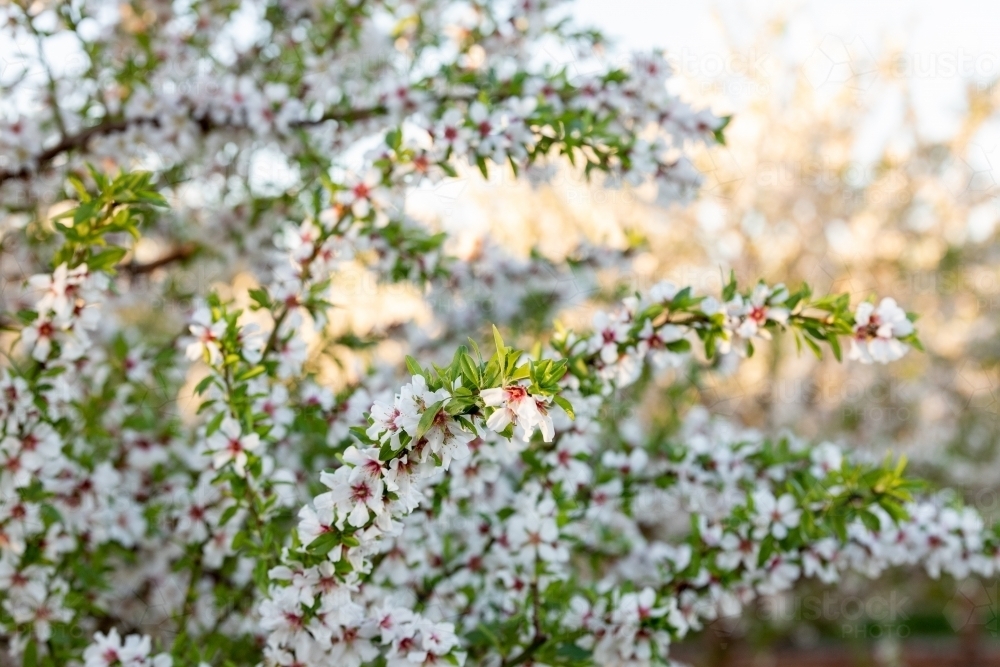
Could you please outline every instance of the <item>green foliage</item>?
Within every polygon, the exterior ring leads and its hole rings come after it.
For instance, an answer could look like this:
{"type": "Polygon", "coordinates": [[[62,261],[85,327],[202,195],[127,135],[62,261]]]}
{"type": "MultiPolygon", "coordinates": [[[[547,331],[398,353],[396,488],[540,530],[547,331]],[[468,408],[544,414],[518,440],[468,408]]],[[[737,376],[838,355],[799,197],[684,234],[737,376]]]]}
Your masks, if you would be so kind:
{"type": "Polygon", "coordinates": [[[74,176],[68,177],[80,201],[77,206],[53,218],[56,228],[64,236],[64,242],[53,258],[52,263],[55,267],[65,263],[71,268],[85,264],[92,270],[113,273],[116,266],[127,253],[127,248],[114,244],[109,245],[107,235],[124,232],[138,240],[141,227],[159,209],[168,205],[154,183],[154,175],[148,172],[122,173],[111,179],[90,166],[89,173],[96,186],[96,192],[89,191],[82,181],[74,176]]]}

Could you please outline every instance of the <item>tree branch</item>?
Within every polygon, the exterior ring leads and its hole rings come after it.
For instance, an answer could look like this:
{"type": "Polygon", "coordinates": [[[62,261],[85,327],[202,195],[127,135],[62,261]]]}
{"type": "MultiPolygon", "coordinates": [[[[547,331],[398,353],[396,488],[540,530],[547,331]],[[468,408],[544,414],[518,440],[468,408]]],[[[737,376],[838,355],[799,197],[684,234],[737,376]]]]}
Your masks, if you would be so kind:
{"type": "MultiPolygon", "coordinates": [[[[133,126],[148,124],[158,128],[161,124],[158,117],[141,117],[130,119],[109,119],[69,136],[63,137],[58,143],[43,151],[35,157],[35,168],[26,167],[16,170],[0,170],[0,185],[9,180],[28,179],[32,174],[45,168],[58,156],[73,150],[82,149],[93,138],[122,132],[133,126]]],[[[290,124],[291,128],[304,128],[318,125],[329,121],[356,122],[386,114],[389,110],[381,104],[373,107],[343,110],[332,110],[322,115],[319,119],[298,121],[290,124]]],[[[225,123],[217,123],[207,116],[192,117],[192,121],[206,134],[214,130],[226,128],[245,130],[244,126],[225,123]]]]}
{"type": "Polygon", "coordinates": [[[146,274],[175,262],[183,261],[190,258],[197,252],[198,248],[196,244],[192,243],[186,243],[179,246],[160,258],[146,263],[140,263],[132,262],[122,267],[123,270],[133,276],[146,274]]]}

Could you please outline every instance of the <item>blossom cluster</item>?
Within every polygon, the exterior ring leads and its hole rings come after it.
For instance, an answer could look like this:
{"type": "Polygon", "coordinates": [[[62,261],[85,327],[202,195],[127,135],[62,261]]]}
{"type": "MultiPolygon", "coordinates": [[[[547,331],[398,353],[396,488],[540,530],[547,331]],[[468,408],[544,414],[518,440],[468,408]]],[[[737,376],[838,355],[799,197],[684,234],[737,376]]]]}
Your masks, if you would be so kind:
{"type": "Polygon", "coordinates": [[[603,394],[637,381],[647,362],[660,369],[681,366],[697,344],[705,357],[734,352],[744,357],[753,354],[753,344],[771,340],[772,332],[788,329],[792,331],[800,348],[803,342],[819,355],[819,343],[829,344],[837,357],[841,357],[840,336],[852,334],[849,357],[865,363],[886,363],[902,358],[912,345],[919,345],[911,317],[890,298],[883,299],[876,309],[870,302],[861,302],[851,314],[846,296],[813,300],[807,286],[792,294],[784,285],[769,286],[761,282],[746,294],[736,293],[736,282],[732,279],[723,291],[722,299],[694,296],[690,288],[681,288],[670,282],[660,282],[645,292],[625,299],[622,307],[611,313],[600,311],[593,318],[594,331],[587,339],[567,334],[555,345],[560,354],[584,359],[593,364],[603,394]]]}
{"type": "MultiPolygon", "coordinates": [[[[627,299],[613,314],[597,314],[593,334],[563,332],[532,356],[509,346],[494,328],[495,353],[486,360],[477,345],[459,347],[450,364],[426,369],[409,357],[410,380],[392,392],[392,374],[377,373],[338,397],[308,374],[304,327],[326,321],[325,277],[353,255],[346,211],[289,229],[278,240],[284,258],[269,283],[249,291],[249,311],[212,294],[189,313],[189,331],[158,355],[113,343],[105,354],[84,331],[95,331],[97,302],[110,296],[101,254],[77,248],[68,254],[86,260],[28,280],[35,308],[24,313],[20,350],[39,370],[5,375],[4,489],[13,496],[3,527],[7,614],[19,637],[11,650],[22,656],[48,651],[53,629],[73,623],[98,628],[93,610],[123,620],[134,612],[122,592],[153,588],[169,602],[150,619],[181,617],[178,638],[166,654],[153,653],[153,633],[98,633],[81,655],[88,664],[154,664],[231,655],[247,633],[263,642],[266,663],[362,664],[382,655],[392,665],[476,662],[493,650],[476,628],[506,628],[503,659],[526,661],[569,649],[603,664],[645,664],[666,658],[669,642],[722,612],[733,613],[753,595],[781,591],[806,572],[826,579],[846,565],[873,574],[888,564],[924,562],[931,572],[962,572],[954,550],[967,554],[967,572],[988,572],[994,546],[973,513],[910,500],[898,469],[879,470],[878,494],[856,482],[850,493],[869,493],[870,511],[847,505],[850,520],[808,523],[817,534],[803,535],[805,511],[835,513],[847,479],[827,483],[848,465],[835,447],[781,449],[783,460],[761,440],[689,431],[671,448],[642,443],[642,426],[601,415],[623,386],[636,382],[646,368],[659,373],[727,353],[727,341],[763,339],[784,328],[839,349],[839,335],[858,340],[879,317],[898,326],[871,334],[906,346],[917,339],[885,301],[876,313],[864,302],[853,314],[842,297],[813,300],[809,291],[757,286],[743,294],[732,281],[717,301],[665,283],[627,299]],[[202,398],[194,425],[149,413],[137,392],[154,380],[158,356],[171,365],[180,354],[205,372],[194,393],[202,398]],[[102,564],[93,574],[115,585],[87,606],[65,603],[86,581],[66,576],[62,563],[101,554],[102,564]],[[698,517],[698,533],[670,536],[661,508],[663,503],[698,517]],[[29,330],[42,318],[60,323],[43,355],[29,330]],[[896,539],[894,529],[925,545],[882,554],[871,544],[896,539]],[[580,553],[603,553],[601,572],[580,572],[574,566],[580,553]],[[196,635],[213,639],[217,653],[206,653],[183,640],[196,635]],[[149,554],[139,572],[124,553],[149,554]],[[309,492],[311,471],[319,466],[320,492],[309,492]],[[691,571],[714,558],[719,572],[691,571]]],[[[123,185],[116,180],[95,200],[108,202],[93,227],[111,229],[123,185]]],[[[134,206],[152,200],[140,188],[134,206]]]]}
{"type": "MultiPolygon", "coordinates": [[[[366,450],[349,447],[335,473],[320,476],[329,488],[301,509],[298,539],[307,549],[321,539],[328,572],[336,579],[331,563],[350,562],[346,580],[388,591],[409,586],[420,605],[470,632],[527,614],[536,631],[515,633],[505,660],[527,659],[566,647],[551,637],[573,637],[572,644],[600,664],[642,665],[666,659],[669,642],[719,615],[736,613],[756,595],[784,591],[802,576],[820,576],[827,582],[847,566],[873,575],[891,563],[873,551],[862,560],[851,538],[871,533],[872,520],[889,532],[908,511],[923,513],[934,501],[914,505],[899,469],[857,468],[885,476],[862,511],[856,503],[836,505],[849,494],[834,479],[847,465],[838,447],[827,443],[809,452],[803,444],[781,444],[784,461],[758,435],[720,432],[707,436],[692,426],[676,446],[654,457],[655,445],[625,440],[621,449],[596,446],[602,430],[599,407],[626,377],[601,372],[627,352],[640,367],[665,368],[654,355],[663,351],[648,342],[671,327],[670,342],[687,341],[677,349],[678,364],[690,356],[691,340],[733,336],[741,323],[690,292],[663,283],[626,301],[620,313],[595,316],[596,324],[621,323],[614,339],[600,329],[590,336],[566,335],[551,352],[584,370],[558,374],[558,399],[532,394],[524,383],[479,388],[482,410],[462,411],[468,421],[452,422],[445,406],[464,397],[449,390],[490,376],[460,351],[437,392],[429,392],[424,375],[416,375],[388,402],[375,402],[365,435],[373,444],[366,450]],[[573,568],[575,554],[602,552],[608,574],[582,585],[589,577],[573,568]],[[662,518],[673,515],[680,526],[691,526],[680,513],[694,514],[703,528],[676,544],[662,518]],[[815,503],[833,504],[823,535],[802,535],[803,513],[812,512],[812,531],[824,518],[815,503]],[[816,500],[790,494],[792,476],[804,476],[816,500]],[[536,427],[542,434],[530,449],[510,439],[515,424],[527,443],[536,427]],[[413,440],[419,448],[439,455],[409,463],[413,440]],[[716,557],[717,572],[691,570],[692,564],[709,562],[716,557]],[[457,454],[440,449],[450,436],[457,442],[457,454]],[[399,484],[399,468],[420,470],[399,484]],[[648,540],[648,533],[666,530],[661,539],[648,540]],[[361,529],[345,542],[344,529],[361,529]],[[554,602],[565,596],[572,612],[554,602]],[[644,583],[641,594],[628,591],[644,583]],[[612,358],[604,345],[615,345],[612,358]]],[[[756,286],[747,301],[762,293],[783,295],[770,303],[785,314],[773,323],[850,333],[870,308],[863,304],[851,315],[841,301],[809,301],[806,293],[756,286]]],[[[319,636],[300,620],[271,637],[276,664],[289,651],[306,661],[319,636]]],[[[298,601],[292,609],[264,603],[272,625],[284,618],[308,619],[312,603],[298,601]]],[[[910,563],[923,563],[936,575],[934,550],[909,549],[910,563]]],[[[289,600],[286,568],[277,570],[271,598],[289,600]]],[[[982,521],[971,531],[985,560],[982,521]]],[[[735,291],[727,300],[732,307],[746,302],[735,291]]],[[[480,660],[483,646],[469,646],[468,655],[480,660]]],[[[498,338],[496,360],[508,350],[498,338]]],[[[313,582],[308,601],[323,588],[313,582]]]]}
{"type": "MultiPolygon", "coordinates": [[[[83,174],[85,165],[102,162],[125,167],[155,154],[158,171],[186,175],[179,183],[228,173],[234,184],[227,204],[200,197],[192,205],[192,189],[181,185],[172,192],[198,218],[208,209],[241,224],[246,213],[231,205],[235,198],[253,204],[261,159],[278,166],[266,183],[289,183],[288,192],[317,187],[333,168],[352,177],[333,177],[342,192],[339,200],[361,218],[400,197],[373,171],[343,158],[353,147],[386,136],[386,144],[372,158],[397,162],[400,180],[410,184],[454,176],[456,163],[487,171],[488,165],[521,170],[550,155],[567,155],[621,183],[659,182],[669,196],[690,195],[700,178],[683,154],[689,143],[715,142],[726,122],[705,110],[695,109],[667,90],[670,67],[661,54],[640,54],[621,66],[607,63],[566,64],[545,55],[554,47],[584,54],[603,39],[598,33],[567,27],[561,2],[495,4],[342,0],[323,11],[307,3],[261,3],[251,15],[224,7],[198,8],[155,4],[129,18],[101,1],[70,9],[10,6],[3,9],[5,37],[20,48],[25,57],[5,73],[13,82],[0,117],[0,207],[28,214],[36,203],[48,201],[68,174],[83,174]],[[67,51],[66,59],[86,66],[64,68],[51,61],[52,43],[67,51]],[[16,76],[20,69],[45,76],[16,76]]],[[[265,208],[256,214],[274,225],[281,217],[265,208]]],[[[166,226],[160,230],[170,240],[184,241],[166,226]]],[[[206,245],[218,231],[204,230],[206,245]]]]}
{"type": "Polygon", "coordinates": [[[575,281],[609,266],[628,269],[628,253],[582,245],[568,261],[514,258],[486,238],[471,255],[453,256],[449,236],[407,214],[407,192],[470,171],[520,173],[559,156],[626,186],[654,180],[671,195],[688,193],[699,180],[684,156],[693,143],[719,141],[726,121],[681,102],[669,89],[670,69],[661,55],[639,55],[620,68],[589,62],[584,75],[543,55],[553,45],[586,53],[602,39],[563,20],[558,3],[344,1],[324,4],[284,0],[240,5],[146,3],[110,8],[103,2],[2,7],[4,35],[30,46],[43,77],[16,77],[0,111],[0,240],[18,262],[4,262],[2,280],[23,286],[0,293],[0,632],[12,661],[94,667],[251,664],[280,665],[649,665],[669,662],[669,642],[811,575],[831,583],[848,568],[874,576],[890,565],[923,565],[931,575],[993,574],[998,544],[976,513],[943,496],[920,496],[900,464],[860,462],[830,443],[811,448],[789,437],[773,440],[690,410],[678,432],[639,409],[644,393],[659,382],[684,388],[686,370],[739,361],[784,331],[817,354],[850,341],[849,357],[865,363],[897,361],[919,344],[912,317],[889,298],[875,304],[760,283],[742,290],[733,276],[715,297],[664,281],[595,316],[590,332],[550,325],[562,306],[592,301],[575,281]],[[426,318],[400,316],[358,333],[332,285],[350,270],[370,271],[379,283],[408,283],[426,318]],[[63,39],[79,46],[85,73],[50,68],[45,44],[63,39]],[[185,268],[226,267],[220,280],[185,268]],[[145,242],[167,253],[147,262],[145,242]],[[482,303],[484,285],[497,305],[482,303]]]}

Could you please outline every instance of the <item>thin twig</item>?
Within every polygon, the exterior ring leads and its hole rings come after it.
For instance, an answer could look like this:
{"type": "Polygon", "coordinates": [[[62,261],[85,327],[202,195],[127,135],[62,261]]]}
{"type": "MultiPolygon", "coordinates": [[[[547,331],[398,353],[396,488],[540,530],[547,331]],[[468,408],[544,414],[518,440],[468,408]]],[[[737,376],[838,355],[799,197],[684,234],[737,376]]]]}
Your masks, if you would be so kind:
{"type": "Polygon", "coordinates": [[[155,260],[145,263],[140,263],[132,262],[122,267],[122,270],[134,276],[146,274],[173,263],[186,260],[193,256],[197,252],[198,248],[196,244],[192,243],[187,243],[180,246],[163,256],[155,260]]]}
{"type": "MultiPolygon", "coordinates": [[[[9,180],[29,178],[35,171],[45,168],[57,157],[69,151],[82,148],[94,137],[105,136],[125,131],[131,127],[145,124],[160,127],[160,120],[155,117],[139,117],[130,119],[108,119],[72,135],[65,136],[56,144],[37,155],[35,161],[35,168],[23,167],[17,170],[0,170],[0,185],[9,180]]],[[[329,111],[319,118],[294,122],[289,125],[294,128],[305,128],[336,120],[342,122],[356,122],[386,114],[388,110],[383,104],[367,108],[329,111]]],[[[220,128],[243,129],[243,126],[215,122],[208,115],[191,118],[204,134],[220,128]]]]}

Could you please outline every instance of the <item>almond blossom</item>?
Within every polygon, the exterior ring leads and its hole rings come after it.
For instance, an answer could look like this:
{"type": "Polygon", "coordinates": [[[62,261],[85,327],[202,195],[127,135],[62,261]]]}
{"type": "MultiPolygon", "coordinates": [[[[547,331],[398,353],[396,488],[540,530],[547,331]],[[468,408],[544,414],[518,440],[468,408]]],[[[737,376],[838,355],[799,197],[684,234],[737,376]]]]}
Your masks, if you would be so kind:
{"type": "Polygon", "coordinates": [[[700,179],[689,158],[691,146],[719,142],[725,120],[678,98],[665,55],[650,53],[577,67],[550,56],[549,46],[594,54],[604,38],[569,26],[554,3],[286,2],[240,9],[200,3],[159,3],[149,12],[81,3],[55,22],[45,8],[10,2],[1,9],[0,38],[22,44],[28,27],[85,55],[89,68],[47,68],[44,49],[26,57],[42,76],[11,79],[0,129],[0,218],[11,288],[1,295],[6,346],[0,371],[0,622],[7,661],[94,667],[244,664],[292,666],[538,664],[550,658],[635,667],[669,664],[671,642],[812,576],[833,584],[850,571],[875,576],[892,566],[920,567],[931,576],[995,575],[1000,544],[979,513],[944,494],[916,491],[898,464],[866,462],[829,443],[813,448],[788,436],[771,437],[688,407],[687,381],[741,362],[726,350],[746,352],[785,329],[836,353],[838,336],[851,332],[861,361],[889,362],[917,343],[914,328],[890,298],[850,313],[848,296],[813,299],[811,290],[728,281],[715,297],[663,281],[610,304],[604,289],[583,293],[577,277],[604,288],[604,275],[638,275],[629,250],[582,242],[562,259],[515,253],[484,236],[462,252],[456,231],[413,214],[414,196],[478,173],[546,179],[563,155],[612,182],[653,190],[670,202],[692,195],[700,179]],[[576,305],[598,312],[582,330],[548,325],[576,305]],[[855,470],[861,474],[847,502],[840,492],[855,470]],[[491,323],[497,352],[480,345],[491,323]]]}
{"type": "Polygon", "coordinates": [[[260,447],[260,437],[255,433],[244,433],[241,425],[236,419],[227,416],[221,422],[216,432],[209,436],[206,442],[206,448],[212,456],[213,466],[218,470],[230,462],[234,463],[234,468],[238,475],[245,476],[248,459],[248,453],[260,447]]]}
{"type": "Polygon", "coordinates": [[[850,357],[866,364],[875,362],[888,363],[902,358],[909,349],[909,345],[899,339],[912,335],[914,328],[905,311],[899,307],[894,299],[888,297],[881,300],[877,307],[869,302],[860,303],[856,309],[854,332],[850,357]]]}
{"type": "Polygon", "coordinates": [[[756,534],[760,536],[769,532],[774,538],[783,539],[788,535],[789,530],[798,527],[802,512],[798,507],[793,496],[786,494],[776,497],[770,491],[760,490],[753,495],[757,527],[756,534]]]}
{"type": "Polygon", "coordinates": [[[209,363],[213,365],[219,364],[222,358],[219,342],[226,330],[226,323],[222,321],[213,321],[208,308],[201,307],[196,310],[192,316],[192,323],[189,328],[193,340],[187,344],[185,353],[188,359],[197,360],[206,357],[209,363]]]}
{"type": "Polygon", "coordinates": [[[166,654],[151,655],[151,641],[148,636],[128,635],[123,642],[116,629],[112,628],[106,635],[99,632],[95,634],[94,643],[90,645],[84,653],[85,667],[170,667],[173,663],[172,658],[166,654]]]}
{"type": "Polygon", "coordinates": [[[357,527],[364,526],[372,516],[384,516],[384,484],[381,477],[373,478],[362,475],[355,475],[355,468],[343,467],[331,474],[324,472],[321,476],[321,482],[332,490],[316,497],[315,502],[318,511],[333,509],[341,524],[345,519],[352,526],[357,527]]]}
{"type": "Polygon", "coordinates": [[[536,427],[540,429],[544,442],[551,442],[555,434],[547,399],[529,394],[526,388],[520,385],[509,385],[511,386],[485,389],[480,394],[486,406],[495,408],[486,423],[487,427],[497,432],[502,431],[512,424],[522,429],[522,437],[525,442],[529,442],[536,427]]]}

